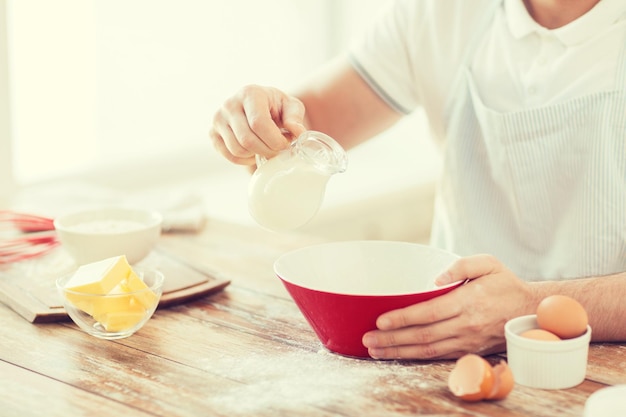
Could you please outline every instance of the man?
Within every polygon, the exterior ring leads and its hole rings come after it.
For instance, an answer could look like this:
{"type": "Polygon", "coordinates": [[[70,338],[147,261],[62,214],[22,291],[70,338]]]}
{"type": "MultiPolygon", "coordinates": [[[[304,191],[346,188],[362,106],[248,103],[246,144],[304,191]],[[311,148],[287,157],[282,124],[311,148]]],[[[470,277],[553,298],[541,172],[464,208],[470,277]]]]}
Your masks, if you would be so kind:
{"type": "Polygon", "coordinates": [[[295,137],[307,129],[325,132],[349,149],[391,126],[420,105],[426,110],[434,139],[442,145],[444,168],[435,204],[432,244],[464,256],[437,280],[441,285],[468,278],[473,281],[442,297],[380,316],[377,330],[364,335],[363,341],[374,358],[454,358],[468,352],[487,354],[504,350],[503,324],[513,317],[533,313],[541,300],[551,294],[565,294],[577,299],[587,309],[595,341],[626,340],[626,217],[626,3],[622,0],[399,0],[352,50],[349,58],[338,59],[314,77],[296,94],[290,95],[271,87],[247,86],[225,103],[215,116],[210,136],[216,148],[232,163],[254,166],[254,154],[270,156],[288,146],[289,138],[280,133],[283,127],[295,137]]]}

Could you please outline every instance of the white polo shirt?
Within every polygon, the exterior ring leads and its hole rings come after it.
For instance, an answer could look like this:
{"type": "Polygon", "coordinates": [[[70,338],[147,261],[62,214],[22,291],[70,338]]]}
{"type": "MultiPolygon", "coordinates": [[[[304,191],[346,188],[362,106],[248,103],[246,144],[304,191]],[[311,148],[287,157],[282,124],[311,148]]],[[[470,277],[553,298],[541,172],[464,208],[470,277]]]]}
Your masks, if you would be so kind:
{"type": "Polygon", "coordinates": [[[505,112],[559,102],[581,95],[615,88],[615,71],[620,49],[626,41],[626,0],[602,0],[591,10],[583,16],[561,28],[549,30],[536,23],[528,13],[522,0],[502,0],[496,14],[489,22],[484,21],[485,11],[495,0],[399,0],[392,3],[391,7],[351,50],[351,56],[354,67],[388,104],[398,111],[407,114],[422,105],[428,115],[435,138],[442,140],[445,131],[444,112],[455,80],[466,57],[469,45],[476,33],[483,33],[470,65],[481,98],[486,105],[496,111],[505,112]]]}

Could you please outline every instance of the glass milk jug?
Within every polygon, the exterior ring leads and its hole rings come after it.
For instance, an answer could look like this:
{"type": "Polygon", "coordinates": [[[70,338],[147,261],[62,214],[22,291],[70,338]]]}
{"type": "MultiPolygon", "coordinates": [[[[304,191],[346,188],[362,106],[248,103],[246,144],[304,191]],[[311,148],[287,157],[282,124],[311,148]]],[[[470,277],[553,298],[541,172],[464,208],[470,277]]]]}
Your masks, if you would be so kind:
{"type": "Polygon", "coordinates": [[[345,150],[332,138],[322,133],[314,131],[306,131],[292,142],[289,148],[269,159],[257,157],[257,168],[250,181],[248,193],[250,214],[258,224],[270,230],[279,231],[293,230],[303,225],[313,218],[321,205],[325,192],[327,182],[332,175],[347,170],[347,156],[345,150]]]}

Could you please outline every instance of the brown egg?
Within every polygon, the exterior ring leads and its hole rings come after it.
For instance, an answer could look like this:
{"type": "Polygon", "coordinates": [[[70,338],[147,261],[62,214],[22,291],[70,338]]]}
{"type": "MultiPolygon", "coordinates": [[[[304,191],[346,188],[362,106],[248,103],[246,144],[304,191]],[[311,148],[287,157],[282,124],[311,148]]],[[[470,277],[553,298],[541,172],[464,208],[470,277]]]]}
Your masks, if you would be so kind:
{"type": "Polygon", "coordinates": [[[588,317],[586,312],[579,302],[570,297],[562,295],[552,295],[542,300],[537,309],[537,321],[540,328],[555,334],[562,339],[565,339],[577,337],[585,333],[588,323],[588,317]]]}
{"type": "Polygon", "coordinates": [[[548,331],[541,329],[531,329],[521,333],[520,336],[532,339],[546,341],[558,341],[562,339],[556,335],[548,331]]]}

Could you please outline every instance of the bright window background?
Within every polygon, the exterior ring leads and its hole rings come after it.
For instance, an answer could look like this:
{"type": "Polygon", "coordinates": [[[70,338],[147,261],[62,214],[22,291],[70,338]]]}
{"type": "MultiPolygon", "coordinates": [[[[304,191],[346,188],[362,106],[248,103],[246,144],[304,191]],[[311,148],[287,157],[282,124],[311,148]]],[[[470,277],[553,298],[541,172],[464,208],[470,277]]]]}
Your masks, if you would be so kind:
{"type": "Polygon", "coordinates": [[[12,158],[10,138],[9,96],[8,85],[8,73],[7,58],[8,54],[7,45],[6,29],[3,22],[6,22],[6,10],[4,0],[0,0],[0,203],[11,192],[13,187],[12,158]]]}
{"type": "Polygon", "coordinates": [[[287,87],[344,47],[361,23],[372,19],[382,3],[377,1],[319,0],[229,0],[217,1],[195,0],[7,0],[14,178],[21,184],[77,172],[103,164],[133,162],[158,155],[174,154],[186,146],[205,145],[212,114],[225,99],[246,83],[261,83],[287,87]]]}
{"type": "MultiPolygon", "coordinates": [[[[0,89],[3,68],[9,71],[10,111],[4,111],[0,100],[0,118],[10,116],[11,132],[0,136],[0,202],[8,195],[11,202],[11,189],[31,191],[32,201],[50,206],[53,199],[65,204],[71,198],[95,202],[110,189],[128,191],[139,198],[155,189],[158,196],[166,185],[184,195],[179,179],[183,179],[190,193],[199,193],[220,204],[208,204],[209,214],[237,221],[249,221],[246,199],[248,175],[242,168],[228,163],[214,151],[207,136],[213,114],[223,101],[244,85],[251,83],[273,85],[288,90],[321,64],[341,52],[373,20],[387,1],[369,0],[0,0],[7,12],[8,51],[3,52],[0,35],[0,89]],[[77,186],[66,191],[49,186],[77,182],[77,186]]],[[[418,112],[377,138],[349,152],[349,169],[328,184],[325,207],[349,204],[391,193],[401,193],[433,180],[438,174],[440,162],[422,113],[418,112]]]]}

